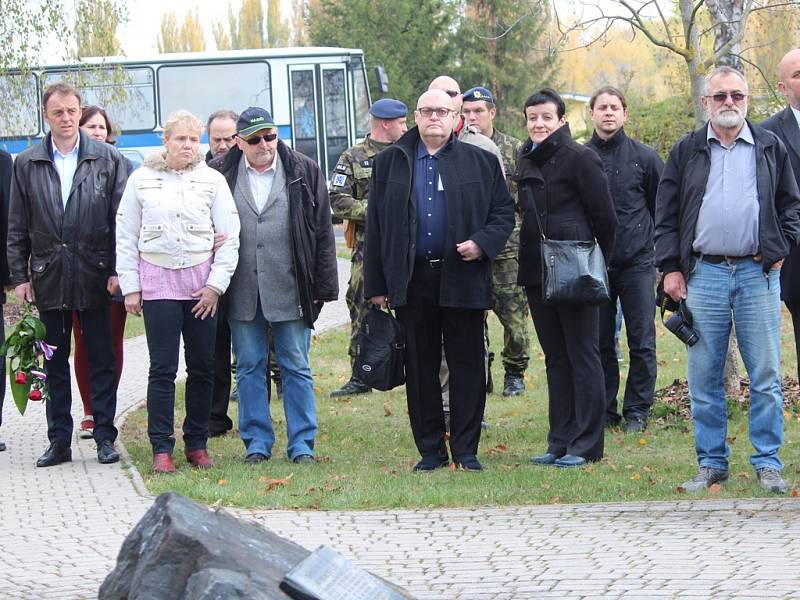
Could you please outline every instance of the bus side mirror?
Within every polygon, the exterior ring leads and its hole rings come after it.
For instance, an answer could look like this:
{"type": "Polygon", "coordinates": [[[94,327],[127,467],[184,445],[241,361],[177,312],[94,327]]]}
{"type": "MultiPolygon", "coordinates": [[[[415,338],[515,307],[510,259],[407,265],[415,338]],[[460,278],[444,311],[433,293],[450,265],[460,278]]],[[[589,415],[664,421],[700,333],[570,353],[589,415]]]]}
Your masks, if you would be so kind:
{"type": "Polygon", "coordinates": [[[389,79],[387,73],[382,65],[377,65],[375,68],[375,73],[378,86],[380,93],[388,93],[389,89],[388,85],[389,83],[389,79]]]}

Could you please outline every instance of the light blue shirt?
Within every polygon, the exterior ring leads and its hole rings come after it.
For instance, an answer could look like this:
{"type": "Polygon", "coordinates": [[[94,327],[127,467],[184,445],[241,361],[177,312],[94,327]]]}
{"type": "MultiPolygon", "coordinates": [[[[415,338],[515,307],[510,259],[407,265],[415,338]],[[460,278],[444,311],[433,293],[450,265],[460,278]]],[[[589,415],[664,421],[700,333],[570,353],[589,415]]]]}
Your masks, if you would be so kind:
{"type": "Polygon", "coordinates": [[[693,246],[693,250],[702,254],[740,257],[758,254],[759,249],[759,217],[760,207],[758,193],[755,149],[754,138],[746,122],[730,147],[723,146],[709,123],[707,133],[711,165],[704,195],[698,216],[693,246]]]}
{"type": "Polygon", "coordinates": [[[77,169],[78,160],[80,135],[78,137],[75,146],[69,153],[63,154],[58,150],[54,142],[52,144],[52,156],[55,167],[60,179],[62,203],[65,210],[72,186],[75,173],[77,169]]]}

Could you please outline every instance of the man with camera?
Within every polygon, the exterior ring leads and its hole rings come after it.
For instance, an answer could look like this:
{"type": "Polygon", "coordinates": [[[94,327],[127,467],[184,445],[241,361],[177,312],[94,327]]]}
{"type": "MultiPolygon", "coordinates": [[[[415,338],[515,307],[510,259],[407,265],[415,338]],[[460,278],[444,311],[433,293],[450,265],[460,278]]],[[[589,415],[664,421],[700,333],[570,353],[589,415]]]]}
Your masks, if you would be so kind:
{"type": "MultiPolygon", "coordinates": [[[[664,273],[664,290],[684,311],[699,339],[688,347],[688,378],[699,472],[681,487],[688,492],[697,492],[728,480],[727,408],[722,375],[731,325],[735,326],[740,351],[750,378],[750,440],[755,450],[750,459],[762,488],[773,493],[785,493],[788,487],[781,475],[782,463],[778,455],[783,441],[783,401],[780,372],[780,266],[800,237],[800,196],[786,149],[772,133],[746,120],[749,86],[740,72],[726,66],[716,68],[706,79],[702,103],[710,118],[707,125],[683,137],[672,148],[659,185],[656,203],[656,263],[664,273]]],[[[684,339],[691,334],[686,324],[676,326],[684,339]]]]}

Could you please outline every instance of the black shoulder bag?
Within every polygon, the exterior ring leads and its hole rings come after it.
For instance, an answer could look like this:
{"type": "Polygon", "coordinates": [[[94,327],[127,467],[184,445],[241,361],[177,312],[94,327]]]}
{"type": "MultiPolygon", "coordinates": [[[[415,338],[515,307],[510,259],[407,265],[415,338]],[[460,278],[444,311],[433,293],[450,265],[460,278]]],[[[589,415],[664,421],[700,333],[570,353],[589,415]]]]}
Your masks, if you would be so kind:
{"type": "Polygon", "coordinates": [[[359,379],[368,386],[386,392],[405,383],[405,375],[404,366],[406,341],[404,327],[392,314],[374,306],[363,317],[357,337],[358,355],[356,361],[356,372],[359,379]]]}
{"type": "Polygon", "coordinates": [[[605,261],[601,250],[596,240],[589,241],[575,240],[555,240],[546,238],[536,205],[534,200],[532,208],[536,218],[541,237],[542,281],[542,300],[548,304],[585,305],[600,305],[610,300],[608,279],[605,261]]]}

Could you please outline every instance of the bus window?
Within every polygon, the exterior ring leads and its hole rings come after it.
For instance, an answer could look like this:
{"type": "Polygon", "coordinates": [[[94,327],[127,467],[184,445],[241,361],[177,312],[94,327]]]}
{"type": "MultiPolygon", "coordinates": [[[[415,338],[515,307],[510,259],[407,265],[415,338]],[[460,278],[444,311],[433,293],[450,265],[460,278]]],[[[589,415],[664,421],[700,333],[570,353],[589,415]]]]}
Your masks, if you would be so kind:
{"type": "Polygon", "coordinates": [[[233,110],[238,113],[251,106],[256,106],[272,111],[270,76],[269,66],[265,61],[253,62],[209,64],[182,64],[163,66],[158,69],[161,125],[176,110],[185,109],[204,120],[212,113],[221,109],[233,110]]]}
{"type": "Polygon", "coordinates": [[[327,68],[323,67],[322,71],[326,146],[327,150],[326,159],[327,157],[328,177],[340,156],[348,147],[347,104],[345,78],[345,68],[327,68]]]}
{"type": "Polygon", "coordinates": [[[33,74],[24,75],[20,74],[7,74],[0,76],[0,104],[3,108],[0,112],[0,137],[12,137],[35,136],[39,131],[39,115],[36,79],[33,74]]]}
{"type": "Polygon", "coordinates": [[[370,102],[367,84],[364,71],[363,64],[360,57],[353,57],[349,67],[352,74],[354,93],[355,123],[357,139],[363,138],[370,132],[369,115],[370,102]]]}
{"type": "Polygon", "coordinates": [[[148,67],[119,67],[112,68],[80,69],[49,71],[43,76],[43,88],[63,80],[79,88],[83,106],[94,105],[103,107],[117,126],[124,131],[149,131],[155,127],[155,96],[153,70],[148,67]]]}
{"type": "Polygon", "coordinates": [[[314,86],[314,74],[313,69],[299,69],[291,68],[290,72],[291,84],[292,120],[294,144],[294,149],[304,154],[313,160],[318,162],[317,141],[316,112],[314,86]]]}

